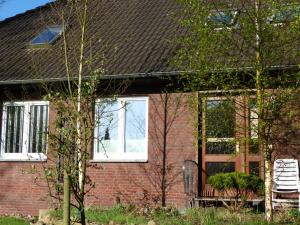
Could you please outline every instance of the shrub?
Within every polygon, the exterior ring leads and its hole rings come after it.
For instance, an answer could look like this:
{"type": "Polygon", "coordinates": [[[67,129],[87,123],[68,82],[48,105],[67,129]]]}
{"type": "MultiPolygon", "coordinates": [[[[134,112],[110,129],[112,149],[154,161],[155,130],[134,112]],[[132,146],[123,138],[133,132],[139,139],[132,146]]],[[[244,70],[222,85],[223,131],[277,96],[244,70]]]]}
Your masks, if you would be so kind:
{"type": "MultiPolygon", "coordinates": [[[[263,193],[263,180],[258,177],[254,175],[248,175],[244,173],[237,172],[233,172],[229,173],[219,173],[208,178],[208,183],[222,195],[228,197],[234,197],[234,208],[237,209],[237,207],[243,206],[248,198],[253,194],[260,195],[263,193]]],[[[224,201],[223,203],[228,206],[224,201]]]]}

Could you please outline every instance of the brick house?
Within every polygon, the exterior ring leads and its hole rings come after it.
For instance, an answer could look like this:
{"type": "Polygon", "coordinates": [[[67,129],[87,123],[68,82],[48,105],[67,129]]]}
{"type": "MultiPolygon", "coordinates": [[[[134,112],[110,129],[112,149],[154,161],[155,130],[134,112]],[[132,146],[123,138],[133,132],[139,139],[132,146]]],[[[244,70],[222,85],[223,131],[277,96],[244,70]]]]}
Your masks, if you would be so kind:
{"type": "MultiPolygon", "coordinates": [[[[165,144],[168,153],[167,162],[170,167],[170,180],[166,198],[168,203],[180,207],[185,207],[187,199],[182,178],[182,163],[186,160],[197,161],[204,173],[199,173],[198,191],[206,188],[207,176],[224,171],[242,171],[263,176],[262,166],[262,157],[254,146],[243,144],[232,145],[231,141],[238,137],[247,137],[252,134],[242,132],[251,125],[255,123],[248,106],[250,102],[242,97],[237,98],[239,103],[233,106],[222,98],[210,97],[202,101],[207,108],[200,113],[191,111],[188,106],[190,96],[197,97],[197,93],[180,93],[163,94],[164,89],[169,80],[160,77],[176,77],[181,73],[171,68],[169,62],[177,48],[172,41],[178,35],[184,33],[172,16],[178,7],[174,0],[136,0],[130,1],[104,1],[97,5],[89,35],[93,39],[91,50],[102,52],[106,57],[104,78],[118,81],[126,79],[130,81],[127,89],[117,99],[116,103],[129,102],[134,106],[132,110],[119,110],[116,117],[125,117],[129,120],[117,122],[117,130],[110,130],[111,141],[107,141],[108,156],[104,155],[100,144],[96,142],[91,148],[91,165],[101,166],[101,169],[89,166],[88,173],[95,185],[87,197],[87,205],[111,206],[117,202],[142,204],[146,201],[158,201],[160,180],[157,169],[161,160],[161,152],[163,137],[161,132],[166,114],[170,117],[176,115],[170,126],[165,144]],[[217,113],[218,108],[224,108],[230,112],[226,122],[230,123],[230,128],[224,129],[221,135],[211,138],[208,129],[199,136],[198,129],[202,130],[206,121],[218,121],[222,115],[217,113]],[[135,136],[134,119],[137,113],[142,122],[142,133],[135,136]],[[202,126],[196,127],[195,121],[203,121],[202,126]],[[169,100],[168,110],[166,110],[166,101],[167,95],[169,100]],[[239,128],[235,128],[235,124],[239,124],[239,128]],[[236,107],[240,107],[237,113],[236,107]]],[[[40,154],[40,149],[47,148],[47,141],[39,139],[38,132],[43,132],[54,122],[55,114],[51,108],[51,103],[42,100],[43,93],[42,84],[49,83],[54,86],[66,81],[64,63],[54,53],[61,51],[62,41],[58,34],[62,32],[61,22],[53,17],[53,8],[51,3],[42,7],[35,9],[0,22],[0,64],[1,122],[0,185],[0,214],[10,213],[37,214],[39,208],[47,208],[52,205],[45,183],[30,172],[33,168],[41,171],[44,163],[51,163],[46,154],[40,154]],[[55,37],[44,46],[39,46],[42,33],[55,37]]],[[[73,32],[71,23],[70,28],[65,30],[66,34],[73,32]]],[[[99,136],[103,130],[99,129],[95,131],[99,136]]],[[[59,8],[64,2],[57,2],[59,8]]],[[[223,127],[221,123],[216,125],[223,127]]]]}

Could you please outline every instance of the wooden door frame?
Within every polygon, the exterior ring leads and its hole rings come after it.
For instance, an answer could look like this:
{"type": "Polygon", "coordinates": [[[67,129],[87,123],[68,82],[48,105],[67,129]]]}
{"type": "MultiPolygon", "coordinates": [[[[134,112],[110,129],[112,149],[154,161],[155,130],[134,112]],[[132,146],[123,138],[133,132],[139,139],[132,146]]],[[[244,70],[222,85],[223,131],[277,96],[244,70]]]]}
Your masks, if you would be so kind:
{"type": "MultiPolygon", "coordinates": [[[[198,114],[198,128],[199,132],[198,145],[198,151],[199,177],[199,192],[206,189],[207,177],[204,171],[206,171],[206,162],[235,162],[235,171],[238,171],[248,173],[250,172],[249,166],[249,162],[258,162],[261,169],[262,167],[263,158],[261,153],[255,154],[249,154],[249,141],[239,141],[236,147],[236,154],[206,154],[206,145],[207,141],[206,134],[206,114],[207,100],[226,100],[226,97],[205,97],[199,98],[198,110],[202,112],[198,114]]],[[[249,110],[247,97],[243,96],[237,96],[240,100],[241,104],[238,108],[235,102],[235,131],[234,140],[246,140],[249,136],[249,116],[250,110],[249,110]],[[241,110],[242,115],[238,117],[238,111],[236,110],[241,110]],[[238,131],[236,130],[237,128],[236,124],[241,124],[238,131]]],[[[260,177],[262,177],[264,172],[260,169],[260,177]]]]}

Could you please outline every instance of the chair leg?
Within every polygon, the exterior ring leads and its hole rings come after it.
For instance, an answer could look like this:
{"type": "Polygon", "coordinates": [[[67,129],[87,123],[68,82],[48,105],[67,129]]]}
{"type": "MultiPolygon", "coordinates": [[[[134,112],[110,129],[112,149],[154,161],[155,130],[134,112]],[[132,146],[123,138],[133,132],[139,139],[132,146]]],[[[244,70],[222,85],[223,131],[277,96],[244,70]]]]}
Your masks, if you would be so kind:
{"type": "MultiPolygon", "coordinates": [[[[273,202],[274,196],[274,192],[272,192],[272,197],[271,195],[272,199],[271,198],[272,202],[272,209],[274,210],[275,209],[274,204],[274,200],[273,202]]],[[[299,198],[300,200],[300,195],[299,198]]]]}
{"type": "Polygon", "coordinates": [[[299,199],[298,206],[298,210],[300,213],[300,192],[299,194],[299,199]]]}

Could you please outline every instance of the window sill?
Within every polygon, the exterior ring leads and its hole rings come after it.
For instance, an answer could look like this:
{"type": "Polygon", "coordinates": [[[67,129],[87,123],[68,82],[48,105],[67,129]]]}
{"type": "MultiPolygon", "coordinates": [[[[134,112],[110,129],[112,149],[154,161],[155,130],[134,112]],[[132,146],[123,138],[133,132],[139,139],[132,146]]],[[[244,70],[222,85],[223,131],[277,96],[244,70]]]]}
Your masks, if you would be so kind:
{"type": "Polygon", "coordinates": [[[94,159],[89,161],[91,162],[89,163],[147,163],[148,161],[148,159],[94,159]]]}
{"type": "Polygon", "coordinates": [[[27,159],[14,159],[0,158],[0,163],[3,162],[37,162],[35,163],[42,162],[47,162],[47,159],[33,159],[27,160],[29,159],[25,160],[27,159]]]}
{"type": "Polygon", "coordinates": [[[46,162],[47,160],[47,155],[43,154],[22,154],[10,153],[12,154],[7,153],[6,154],[0,155],[0,162],[7,162],[5,161],[14,162],[46,162]]]}

